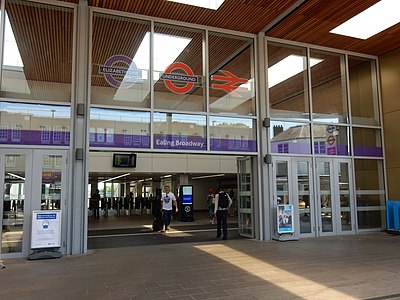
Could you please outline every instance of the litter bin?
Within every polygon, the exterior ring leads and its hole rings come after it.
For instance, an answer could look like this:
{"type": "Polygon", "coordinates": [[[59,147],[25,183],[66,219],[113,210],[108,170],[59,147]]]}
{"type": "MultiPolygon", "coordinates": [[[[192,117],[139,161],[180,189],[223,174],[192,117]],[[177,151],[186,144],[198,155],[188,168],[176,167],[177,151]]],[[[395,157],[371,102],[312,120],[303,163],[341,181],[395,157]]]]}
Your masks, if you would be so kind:
{"type": "Polygon", "coordinates": [[[387,231],[389,232],[393,232],[400,233],[400,201],[398,200],[387,200],[386,203],[386,211],[387,227],[387,231]]]}

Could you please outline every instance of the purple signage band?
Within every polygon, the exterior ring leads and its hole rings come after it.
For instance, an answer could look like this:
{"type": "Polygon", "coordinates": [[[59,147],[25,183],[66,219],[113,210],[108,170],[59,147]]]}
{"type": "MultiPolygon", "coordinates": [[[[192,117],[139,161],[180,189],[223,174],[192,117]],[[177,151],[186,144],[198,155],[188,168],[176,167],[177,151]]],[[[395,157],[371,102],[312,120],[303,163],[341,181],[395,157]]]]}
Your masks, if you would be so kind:
{"type": "Polygon", "coordinates": [[[154,149],[165,149],[188,150],[207,150],[207,146],[206,139],[202,137],[194,136],[188,136],[166,135],[154,135],[154,149]]]}
{"type": "Polygon", "coordinates": [[[70,142],[70,132],[60,131],[52,131],[30,130],[9,130],[0,130],[0,144],[17,145],[46,145],[65,146],[69,146],[70,142]]]}

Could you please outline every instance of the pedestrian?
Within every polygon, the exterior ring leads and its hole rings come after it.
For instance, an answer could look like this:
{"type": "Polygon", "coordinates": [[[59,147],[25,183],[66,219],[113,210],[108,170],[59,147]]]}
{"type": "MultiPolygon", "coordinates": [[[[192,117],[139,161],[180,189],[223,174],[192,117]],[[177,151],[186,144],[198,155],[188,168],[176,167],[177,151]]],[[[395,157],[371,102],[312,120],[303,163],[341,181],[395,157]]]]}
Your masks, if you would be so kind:
{"type": "Polygon", "coordinates": [[[161,201],[163,217],[163,221],[164,231],[162,227],[161,233],[162,232],[166,232],[170,230],[170,226],[172,215],[173,209],[175,206],[175,212],[178,212],[178,208],[176,198],[174,194],[170,191],[170,188],[167,184],[164,188],[164,192],[162,194],[161,201]]]}
{"type": "Polygon", "coordinates": [[[227,232],[227,221],[228,213],[229,209],[232,204],[232,200],[227,192],[226,193],[223,187],[224,186],[220,186],[218,190],[219,191],[215,196],[215,207],[214,212],[217,218],[217,238],[221,238],[221,228],[222,230],[222,240],[226,240],[228,235],[227,232]]]}
{"type": "Polygon", "coordinates": [[[208,211],[209,223],[212,224],[213,224],[215,215],[214,216],[215,204],[215,197],[214,192],[212,188],[209,188],[208,191],[207,201],[208,207],[208,211]]]}
{"type": "Polygon", "coordinates": [[[100,196],[99,191],[97,188],[96,191],[92,194],[91,199],[92,204],[93,208],[94,216],[95,219],[99,219],[99,208],[100,196]]]}

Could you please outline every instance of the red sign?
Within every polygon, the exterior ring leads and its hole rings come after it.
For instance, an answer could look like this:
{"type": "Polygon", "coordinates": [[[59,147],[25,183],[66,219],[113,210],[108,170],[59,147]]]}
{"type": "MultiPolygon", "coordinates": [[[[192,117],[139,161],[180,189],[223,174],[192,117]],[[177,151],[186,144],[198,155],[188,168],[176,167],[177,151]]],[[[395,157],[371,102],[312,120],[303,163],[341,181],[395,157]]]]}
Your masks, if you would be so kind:
{"type": "Polygon", "coordinates": [[[194,72],[192,70],[189,66],[183,63],[179,62],[175,62],[169,65],[160,79],[163,79],[165,84],[169,90],[175,93],[180,94],[185,94],[189,92],[197,82],[197,76],[194,76],[194,72]],[[172,81],[185,82],[184,86],[176,86],[172,81]],[[172,73],[177,69],[181,69],[186,73],[184,74],[172,73]]]}
{"type": "Polygon", "coordinates": [[[240,87],[234,85],[237,84],[243,84],[248,82],[248,80],[244,78],[240,78],[236,76],[232,73],[228,71],[224,70],[219,71],[226,75],[226,76],[215,75],[211,76],[212,81],[213,80],[220,81],[224,81],[227,83],[219,84],[212,84],[211,87],[215,89],[221,89],[233,95],[233,96],[240,97],[240,95],[234,91],[240,87]]]}

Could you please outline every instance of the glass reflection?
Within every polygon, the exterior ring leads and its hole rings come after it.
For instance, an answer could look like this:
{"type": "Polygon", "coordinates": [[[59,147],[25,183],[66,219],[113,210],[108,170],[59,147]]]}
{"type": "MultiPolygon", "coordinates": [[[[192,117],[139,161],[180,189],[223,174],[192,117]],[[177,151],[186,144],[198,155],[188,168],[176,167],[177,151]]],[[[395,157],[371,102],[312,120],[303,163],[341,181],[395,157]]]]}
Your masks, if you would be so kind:
{"type": "Polygon", "coordinates": [[[210,92],[209,103],[210,112],[225,112],[236,113],[242,115],[255,115],[255,95],[254,76],[253,72],[254,68],[254,50],[253,39],[211,32],[208,39],[209,55],[210,92]]]}
{"type": "Polygon", "coordinates": [[[377,84],[376,61],[364,58],[349,56],[348,63],[349,69],[350,96],[352,119],[352,123],[360,125],[380,125],[379,113],[377,84]]]}
{"type": "Polygon", "coordinates": [[[90,147],[114,147],[129,148],[133,147],[138,148],[150,148],[150,113],[146,112],[122,110],[117,110],[97,108],[91,108],[90,113],[90,147]]]}
{"type": "Polygon", "coordinates": [[[8,102],[0,102],[0,144],[42,145],[49,145],[68,146],[70,142],[70,107],[35,104],[16,103],[8,102]]]}
{"type": "Polygon", "coordinates": [[[253,119],[237,118],[219,117],[211,116],[209,120],[210,124],[210,136],[211,150],[220,151],[232,151],[255,152],[257,151],[255,125],[256,121],[253,119]]]}
{"type": "MultiPolygon", "coordinates": [[[[280,118],[310,120],[309,111],[307,65],[306,49],[304,48],[268,42],[268,78],[270,114],[272,118],[280,118]]],[[[310,63],[317,63],[315,60],[310,63]]]]}
{"type": "Polygon", "coordinates": [[[93,19],[92,56],[91,97],[91,103],[110,105],[149,108],[150,105],[150,22],[115,16],[95,13],[93,19]]]}
{"type": "Polygon", "coordinates": [[[314,65],[311,69],[312,100],[313,106],[313,119],[319,121],[338,123],[348,123],[348,116],[345,73],[344,62],[344,55],[336,54],[315,50],[310,50],[311,59],[319,60],[318,64],[314,65]]]}
{"type": "Polygon", "coordinates": [[[25,155],[5,155],[5,166],[3,191],[3,210],[2,227],[1,250],[2,254],[7,253],[22,252],[23,229],[24,221],[25,184],[25,177],[26,159],[25,155]]]}
{"type": "Polygon", "coordinates": [[[319,187],[320,198],[321,214],[321,218],[322,232],[333,232],[332,209],[332,200],[331,181],[330,170],[331,166],[329,162],[319,162],[318,165],[319,187]]]}
{"type": "Polygon", "coordinates": [[[349,138],[349,128],[344,126],[331,125],[313,124],[314,146],[314,153],[318,155],[341,155],[348,156],[350,155],[349,138]]]}
{"type": "Polygon", "coordinates": [[[355,170],[356,190],[357,212],[358,217],[357,220],[359,229],[382,228],[384,220],[383,218],[385,210],[385,198],[386,198],[383,179],[384,177],[383,160],[367,159],[355,159],[355,170]]]}
{"type": "Polygon", "coordinates": [[[305,161],[297,162],[297,179],[299,202],[299,210],[300,232],[301,234],[306,233],[311,233],[311,213],[310,196],[309,183],[310,185],[309,171],[310,167],[309,162],[305,161]]]}
{"type": "Polygon", "coordinates": [[[171,25],[156,23],[154,27],[154,70],[153,74],[154,96],[154,107],[158,109],[168,109],[190,111],[205,111],[205,104],[204,89],[202,80],[203,76],[203,65],[202,61],[203,53],[203,45],[204,31],[171,25]]]}
{"type": "Polygon", "coordinates": [[[185,114],[161,113],[154,113],[154,148],[157,149],[195,150],[207,150],[206,131],[206,116],[185,114]]]}
{"type": "Polygon", "coordinates": [[[41,210],[59,210],[61,207],[61,193],[62,171],[62,155],[42,155],[42,171],[41,194],[41,210]]]}
{"type": "Polygon", "coordinates": [[[352,229],[351,211],[350,198],[350,193],[349,186],[350,188],[349,179],[349,167],[348,163],[340,162],[339,165],[340,172],[339,175],[339,196],[340,204],[341,226],[341,231],[351,231],[352,229]]]}
{"type": "Polygon", "coordinates": [[[381,137],[381,132],[379,129],[361,128],[357,128],[353,127],[353,135],[354,151],[354,155],[359,156],[383,157],[383,153],[381,137]]]}
{"type": "Polygon", "coordinates": [[[286,161],[276,161],[276,176],[275,180],[276,184],[277,197],[276,202],[277,200],[277,205],[282,204],[289,204],[289,185],[288,162],[286,161]]]}
{"type": "Polygon", "coordinates": [[[272,121],[270,129],[271,139],[271,152],[274,153],[301,154],[311,154],[311,140],[310,125],[307,123],[296,123],[292,122],[272,121]]]}
{"type": "Polygon", "coordinates": [[[74,15],[73,9],[54,6],[19,0],[5,1],[5,18],[3,54],[2,75],[0,96],[7,98],[28,99],[67,102],[71,102],[72,60],[73,55],[74,15]]]}

